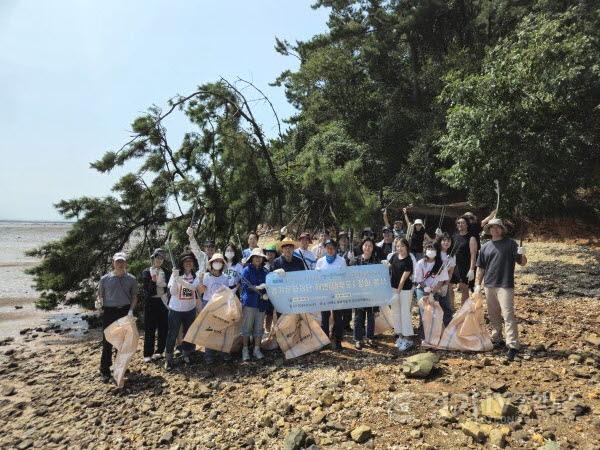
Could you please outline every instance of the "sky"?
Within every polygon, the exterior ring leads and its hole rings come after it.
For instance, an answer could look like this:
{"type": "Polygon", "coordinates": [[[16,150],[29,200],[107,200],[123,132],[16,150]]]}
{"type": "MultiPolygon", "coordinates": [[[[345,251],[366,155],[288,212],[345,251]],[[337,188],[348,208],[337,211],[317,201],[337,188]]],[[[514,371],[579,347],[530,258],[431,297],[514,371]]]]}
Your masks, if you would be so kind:
{"type": "MultiPolygon", "coordinates": [[[[105,151],[118,149],[128,138],[131,121],[153,104],[164,106],[170,97],[191,92],[202,83],[216,80],[221,76],[233,80],[239,77],[250,80],[268,95],[281,119],[295,112],[286,101],[283,89],[268,86],[284,69],[297,69],[298,61],[292,56],[283,56],[274,51],[275,36],[289,41],[304,40],[326,30],[327,10],[310,8],[311,0],[67,0],[55,1],[23,0],[0,0],[0,220],[62,220],[52,205],[60,200],[86,196],[106,196],[118,178],[132,168],[126,166],[109,174],[101,174],[89,168],[89,163],[100,158],[105,151]]],[[[267,133],[275,133],[274,119],[265,105],[256,112],[267,133]]],[[[168,126],[171,142],[185,131],[184,119],[174,119],[168,126]]]]}

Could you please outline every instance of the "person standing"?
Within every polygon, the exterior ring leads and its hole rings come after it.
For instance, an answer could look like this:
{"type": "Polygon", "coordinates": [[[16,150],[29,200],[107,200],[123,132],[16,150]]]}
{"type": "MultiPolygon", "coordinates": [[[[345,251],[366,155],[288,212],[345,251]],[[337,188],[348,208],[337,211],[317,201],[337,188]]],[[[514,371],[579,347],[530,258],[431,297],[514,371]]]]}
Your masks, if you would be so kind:
{"type": "Polygon", "coordinates": [[[413,224],[410,222],[406,206],[403,210],[404,215],[407,226],[410,244],[410,251],[418,262],[423,256],[423,246],[426,240],[428,242],[432,241],[431,237],[426,233],[423,221],[420,219],[416,219],[413,224]]]}
{"type": "Polygon", "coordinates": [[[132,317],[138,300],[138,284],[136,278],[127,272],[127,257],[125,253],[118,252],[113,255],[113,269],[110,273],[106,274],[100,279],[97,296],[96,307],[103,309],[102,320],[103,337],[102,344],[102,350],[100,366],[100,373],[102,380],[106,383],[110,382],[111,377],[112,355],[112,346],[106,339],[104,335],[104,330],[114,322],[127,315],[132,317]]]}
{"type": "Polygon", "coordinates": [[[433,294],[433,299],[439,303],[443,311],[443,323],[445,327],[450,323],[453,314],[453,310],[446,297],[443,297],[441,293],[444,287],[444,282],[448,281],[448,273],[443,263],[442,259],[441,252],[437,251],[432,243],[428,243],[425,247],[425,257],[418,261],[415,269],[414,282],[417,285],[416,292],[417,301],[426,295],[433,294]]]}
{"type": "Polygon", "coordinates": [[[486,298],[489,318],[492,329],[491,339],[497,347],[502,345],[502,325],[504,321],[504,332],[506,339],[505,345],[508,349],[506,356],[509,361],[514,360],[519,350],[518,326],[515,315],[514,302],[514,277],[515,263],[523,266],[527,264],[526,249],[518,246],[516,242],[506,236],[506,227],[501,219],[496,218],[490,220],[483,231],[491,235],[491,239],[482,246],[477,262],[477,273],[475,287],[475,292],[480,292],[483,284],[486,298]]]}
{"type": "MultiPolygon", "coordinates": [[[[360,351],[365,344],[370,347],[374,346],[375,317],[376,307],[354,308],[354,334],[355,348],[360,351]],[[366,321],[366,331],[365,328],[365,319],[366,321]]],[[[375,242],[370,238],[364,238],[362,245],[362,254],[356,260],[356,265],[363,265],[378,264],[382,262],[375,254],[375,242]]]]}
{"type": "Polygon", "coordinates": [[[478,251],[476,238],[469,232],[467,219],[464,217],[459,217],[456,221],[457,232],[453,235],[454,247],[454,253],[456,261],[456,267],[459,289],[462,297],[461,302],[464,302],[469,296],[469,289],[474,286],[477,252],[478,251]]]}
{"type": "Polygon", "coordinates": [[[411,306],[412,302],[413,286],[411,278],[414,271],[413,259],[409,251],[409,242],[404,238],[395,240],[395,246],[396,252],[390,257],[391,273],[391,283],[394,290],[394,296],[391,306],[394,323],[394,331],[397,337],[397,345],[400,351],[405,351],[414,345],[411,338],[414,334],[412,323],[412,319],[411,306]]]}
{"type": "MultiPolygon", "coordinates": [[[[406,237],[406,233],[403,227],[403,221],[399,219],[394,220],[392,232],[393,230],[394,239],[401,239],[406,237]]],[[[385,226],[389,228],[390,226],[389,218],[387,213],[387,209],[383,209],[383,218],[385,226]]]]}
{"type": "Polygon", "coordinates": [[[317,259],[315,255],[308,247],[311,242],[310,234],[305,232],[299,235],[299,240],[300,246],[294,251],[294,255],[301,259],[303,261],[306,270],[314,270],[316,265],[317,259]]]}
{"type": "Polygon", "coordinates": [[[243,250],[242,255],[242,263],[245,264],[248,262],[248,259],[255,248],[258,248],[258,235],[256,232],[252,231],[248,234],[248,236],[247,240],[249,247],[243,250]]]}
{"type": "Polygon", "coordinates": [[[228,279],[228,287],[237,291],[240,286],[241,275],[243,268],[242,264],[240,262],[240,256],[236,246],[232,243],[229,243],[225,249],[224,255],[225,259],[225,265],[223,269],[223,273],[228,279]]]}
{"type": "Polygon", "coordinates": [[[376,244],[378,253],[377,257],[381,260],[383,259],[387,259],[389,255],[394,252],[394,244],[393,246],[394,239],[394,235],[392,229],[385,225],[382,230],[383,235],[383,239],[376,244]]]}
{"type": "Polygon", "coordinates": [[[254,346],[253,355],[255,359],[259,360],[264,357],[260,349],[260,345],[264,332],[264,324],[265,314],[268,302],[262,298],[266,288],[266,273],[264,266],[267,259],[260,248],[255,248],[252,252],[242,273],[242,292],[241,296],[242,310],[242,335],[243,339],[242,360],[247,362],[250,358],[249,347],[250,337],[254,337],[254,346]]]}
{"type": "MultiPolygon", "coordinates": [[[[337,243],[333,240],[329,239],[324,244],[326,254],[317,261],[315,269],[318,270],[334,270],[346,267],[346,262],[341,256],[337,255],[337,243]]],[[[335,339],[334,348],[336,350],[342,350],[342,344],[344,329],[344,315],[341,310],[334,310],[333,313],[334,324],[333,329],[334,341],[335,339]]],[[[329,322],[331,311],[321,311],[321,326],[324,332],[329,336],[329,322]]]]}
{"type": "Polygon", "coordinates": [[[142,273],[142,288],[144,303],[144,362],[148,362],[162,358],[165,350],[167,331],[168,333],[168,300],[167,283],[170,278],[171,272],[162,267],[165,257],[164,251],[160,248],[156,248],[151,256],[152,262],[152,266],[145,269],[142,273]]]}
{"type": "Polygon", "coordinates": [[[317,260],[325,255],[326,251],[325,250],[325,242],[330,239],[330,235],[329,230],[325,229],[319,233],[318,243],[310,249],[316,256],[317,260]]]}

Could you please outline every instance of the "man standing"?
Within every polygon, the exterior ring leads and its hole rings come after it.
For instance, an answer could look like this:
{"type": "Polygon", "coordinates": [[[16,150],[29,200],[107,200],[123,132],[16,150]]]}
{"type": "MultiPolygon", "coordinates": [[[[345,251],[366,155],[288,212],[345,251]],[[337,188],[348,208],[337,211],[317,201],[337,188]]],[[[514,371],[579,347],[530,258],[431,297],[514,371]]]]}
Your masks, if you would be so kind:
{"type": "Polygon", "coordinates": [[[271,267],[272,271],[282,275],[286,272],[305,270],[305,266],[301,258],[295,255],[294,249],[295,251],[296,243],[290,238],[286,237],[281,241],[280,246],[282,254],[274,260],[271,267]]]}
{"type": "Polygon", "coordinates": [[[103,342],[100,368],[100,372],[103,382],[107,383],[110,382],[112,361],[112,345],[108,342],[104,336],[104,330],[115,321],[127,315],[133,316],[137,301],[138,284],[136,278],[127,272],[126,254],[122,252],[114,253],[113,260],[113,271],[105,275],[100,279],[96,307],[103,309],[102,323],[103,331],[103,342]]]}
{"type": "Polygon", "coordinates": [[[482,281],[485,290],[489,319],[492,329],[492,340],[496,346],[502,346],[502,322],[504,322],[504,330],[508,351],[506,356],[509,361],[513,361],[519,349],[518,328],[514,308],[514,276],[515,262],[524,267],[527,262],[525,247],[519,247],[515,241],[506,237],[506,228],[501,219],[496,218],[489,221],[484,231],[491,234],[491,241],[486,242],[481,248],[477,262],[477,272],[475,292],[480,292],[482,281]]]}
{"type": "Polygon", "coordinates": [[[465,302],[469,296],[469,289],[473,287],[475,276],[476,263],[478,247],[477,240],[469,231],[467,219],[463,216],[458,218],[456,222],[457,233],[453,235],[454,248],[452,252],[456,259],[456,273],[462,298],[461,302],[465,302]]]}
{"type": "Polygon", "coordinates": [[[376,244],[376,251],[378,251],[376,255],[380,260],[385,259],[394,251],[393,247],[394,235],[392,229],[387,226],[384,226],[382,231],[383,235],[383,240],[376,244]]]}
{"type": "Polygon", "coordinates": [[[325,229],[319,233],[319,236],[317,245],[313,246],[311,250],[315,255],[317,260],[324,256],[325,254],[325,242],[330,239],[330,235],[329,230],[325,229]]]}
{"type": "Polygon", "coordinates": [[[253,231],[248,234],[248,238],[247,240],[249,247],[243,250],[242,254],[243,258],[242,262],[245,264],[250,256],[252,252],[255,248],[258,248],[258,234],[253,231]]]}
{"type": "Polygon", "coordinates": [[[314,270],[317,260],[317,259],[314,253],[308,249],[308,247],[311,241],[309,233],[303,232],[299,237],[300,247],[294,251],[294,255],[302,260],[307,271],[308,270],[314,270]]]}

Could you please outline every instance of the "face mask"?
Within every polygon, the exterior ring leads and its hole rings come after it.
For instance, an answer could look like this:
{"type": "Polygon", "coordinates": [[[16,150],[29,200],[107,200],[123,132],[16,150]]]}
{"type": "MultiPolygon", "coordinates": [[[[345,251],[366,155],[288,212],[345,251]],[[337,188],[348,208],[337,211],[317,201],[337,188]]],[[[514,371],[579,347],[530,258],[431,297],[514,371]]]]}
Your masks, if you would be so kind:
{"type": "Polygon", "coordinates": [[[228,251],[229,252],[225,252],[225,257],[229,260],[233,259],[235,255],[235,253],[234,252],[228,251]]]}
{"type": "Polygon", "coordinates": [[[219,262],[214,262],[212,266],[214,270],[220,271],[223,267],[223,263],[219,262]]]}
{"type": "Polygon", "coordinates": [[[327,263],[331,264],[335,261],[336,257],[336,255],[330,256],[332,255],[326,255],[326,259],[327,263]]]}
{"type": "Polygon", "coordinates": [[[427,258],[432,259],[436,257],[437,252],[435,250],[429,249],[431,250],[427,250],[426,253],[427,258]]]}

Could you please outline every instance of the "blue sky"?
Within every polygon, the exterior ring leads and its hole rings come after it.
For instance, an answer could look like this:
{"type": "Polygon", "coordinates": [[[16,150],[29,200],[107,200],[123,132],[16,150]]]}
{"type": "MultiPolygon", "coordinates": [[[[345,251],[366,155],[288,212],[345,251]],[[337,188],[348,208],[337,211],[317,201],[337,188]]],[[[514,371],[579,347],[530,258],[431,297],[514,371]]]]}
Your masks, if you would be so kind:
{"type": "MultiPolygon", "coordinates": [[[[289,116],[294,110],[287,103],[282,89],[268,86],[282,70],[297,67],[297,59],[280,55],[274,51],[275,36],[291,41],[304,40],[326,29],[327,10],[311,10],[309,0],[202,1],[180,0],[68,0],[54,1],[22,0],[0,0],[0,158],[0,219],[45,220],[61,219],[52,204],[62,199],[109,194],[112,185],[128,168],[105,175],[89,169],[89,163],[99,158],[105,150],[118,148],[127,140],[129,125],[136,116],[152,104],[163,106],[172,95],[188,93],[201,83],[224,77],[234,79],[238,76],[251,80],[269,96],[281,117],[289,116]]],[[[267,132],[274,132],[271,116],[266,107],[257,112],[267,132]]],[[[183,131],[183,121],[176,120],[169,124],[175,140],[183,131]]]]}

